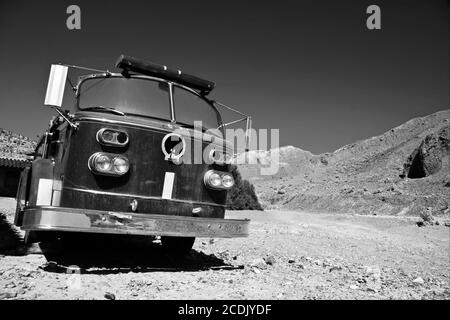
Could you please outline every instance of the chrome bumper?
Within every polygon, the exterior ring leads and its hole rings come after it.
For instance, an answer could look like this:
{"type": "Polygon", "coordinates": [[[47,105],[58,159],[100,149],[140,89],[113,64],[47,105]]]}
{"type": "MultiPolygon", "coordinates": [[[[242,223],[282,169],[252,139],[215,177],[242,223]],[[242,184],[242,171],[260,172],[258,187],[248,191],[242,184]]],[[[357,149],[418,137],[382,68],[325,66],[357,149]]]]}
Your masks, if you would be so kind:
{"type": "Polygon", "coordinates": [[[25,230],[40,231],[57,231],[103,233],[116,234],[150,235],[167,236],[192,237],[208,237],[221,238],[244,237],[248,236],[249,220],[221,219],[151,214],[116,212],[82,209],[45,206],[39,207],[25,208],[23,215],[23,221],[21,229],[25,230]]]}

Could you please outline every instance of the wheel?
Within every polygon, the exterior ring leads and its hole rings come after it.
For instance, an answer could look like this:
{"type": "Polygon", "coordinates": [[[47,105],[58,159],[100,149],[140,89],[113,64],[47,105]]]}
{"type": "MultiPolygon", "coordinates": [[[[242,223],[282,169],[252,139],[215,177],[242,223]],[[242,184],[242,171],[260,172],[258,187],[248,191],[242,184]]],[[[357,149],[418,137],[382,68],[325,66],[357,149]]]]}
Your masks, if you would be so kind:
{"type": "Polygon", "coordinates": [[[195,237],[176,237],[162,236],[161,239],[161,243],[164,250],[169,254],[182,257],[188,254],[192,248],[195,241],[195,237]]]}

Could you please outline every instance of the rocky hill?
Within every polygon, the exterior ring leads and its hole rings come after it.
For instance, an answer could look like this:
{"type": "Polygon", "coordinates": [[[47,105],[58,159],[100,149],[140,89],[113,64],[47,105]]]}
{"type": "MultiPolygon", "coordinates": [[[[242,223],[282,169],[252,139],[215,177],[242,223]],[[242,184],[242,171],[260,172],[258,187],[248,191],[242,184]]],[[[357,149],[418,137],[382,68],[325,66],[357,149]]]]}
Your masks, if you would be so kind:
{"type": "Polygon", "coordinates": [[[14,159],[27,159],[27,153],[32,153],[36,145],[36,142],[22,135],[16,134],[10,131],[4,130],[0,128],[0,157],[6,157],[14,159]]]}
{"type": "Polygon", "coordinates": [[[255,159],[254,164],[240,165],[239,170],[244,178],[254,183],[259,198],[265,208],[272,209],[282,208],[315,211],[401,215],[416,215],[426,211],[436,214],[448,214],[450,210],[449,122],[450,110],[445,110],[423,117],[413,119],[380,135],[345,146],[333,152],[318,155],[290,146],[268,151],[251,151],[248,157],[255,159]],[[260,168],[278,160],[280,169],[276,175],[266,176],[260,174],[260,168]]]}

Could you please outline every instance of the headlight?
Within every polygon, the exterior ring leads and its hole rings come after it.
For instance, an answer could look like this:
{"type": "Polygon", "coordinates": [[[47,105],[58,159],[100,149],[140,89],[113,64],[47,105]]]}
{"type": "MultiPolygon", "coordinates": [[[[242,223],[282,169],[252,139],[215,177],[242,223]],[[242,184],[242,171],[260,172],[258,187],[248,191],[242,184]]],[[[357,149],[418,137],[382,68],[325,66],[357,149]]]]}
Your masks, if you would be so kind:
{"type": "Polygon", "coordinates": [[[209,177],[209,179],[208,180],[210,185],[214,187],[220,187],[221,183],[221,179],[220,175],[216,173],[212,173],[209,177]]]}
{"type": "Polygon", "coordinates": [[[114,171],[119,174],[122,175],[129,171],[129,160],[123,157],[116,157],[114,160],[113,167],[114,165],[114,171]]]}
{"type": "Polygon", "coordinates": [[[106,155],[105,155],[100,154],[95,157],[94,162],[95,169],[99,171],[110,171],[112,166],[111,159],[111,158],[106,155]]]}
{"type": "Polygon", "coordinates": [[[234,185],[234,181],[233,177],[230,174],[226,174],[222,176],[222,185],[226,188],[228,189],[233,187],[234,185]]]}
{"type": "Polygon", "coordinates": [[[231,189],[234,185],[234,181],[233,177],[229,173],[216,171],[212,170],[210,170],[205,174],[204,178],[204,182],[206,186],[212,189],[225,190],[231,189]]]}
{"type": "Polygon", "coordinates": [[[214,163],[222,166],[231,163],[232,157],[231,155],[225,152],[221,152],[217,150],[213,149],[208,153],[209,163],[214,163]]]}
{"type": "Polygon", "coordinates": [[[89,169],[95,173],[105,175],[117,176],[121,176],[125,174],[129,171],[129,160],[125,156],[99,152],[92,155],[91,156],[88,161],[88,165],[89,169]]]}
{"type": "Polygon", "coordinates": [[[97,140],[100,144],[110,146],[124,147],[128,144],[129,140],[128,134],[126,132],[119,130],[115,129],[103,128],[97,132],[97,140]]]}

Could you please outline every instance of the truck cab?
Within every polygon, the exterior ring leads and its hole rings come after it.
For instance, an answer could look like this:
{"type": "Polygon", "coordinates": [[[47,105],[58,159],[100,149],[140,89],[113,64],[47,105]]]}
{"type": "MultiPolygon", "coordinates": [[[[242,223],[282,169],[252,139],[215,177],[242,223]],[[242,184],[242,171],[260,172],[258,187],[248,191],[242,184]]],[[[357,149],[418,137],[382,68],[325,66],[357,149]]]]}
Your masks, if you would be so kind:
{"type": "Polygon", "coordinates": [[[76,102],[73,111],[65,111],[61,104],[69,65],[52,65],[45,103],[54,108],[58,113],[38,143],[31,165],[22,172],[17,195],[18,202],[15,223],[30,235],[52,235],[68,233],[88,233],[160,236],[163,246],[181,252],[190,250],[196,237],[244,237],[248,235],[249,220],[224,219],[227,193],[235,184],[229,167],[233,152],[223,133],[224,124],[216,102],[206,97],[215,85],[211,82],[142,60],[122,55],[116,65],[122,72],[96,72],[80,77],[73,88],[76,102]]]}

